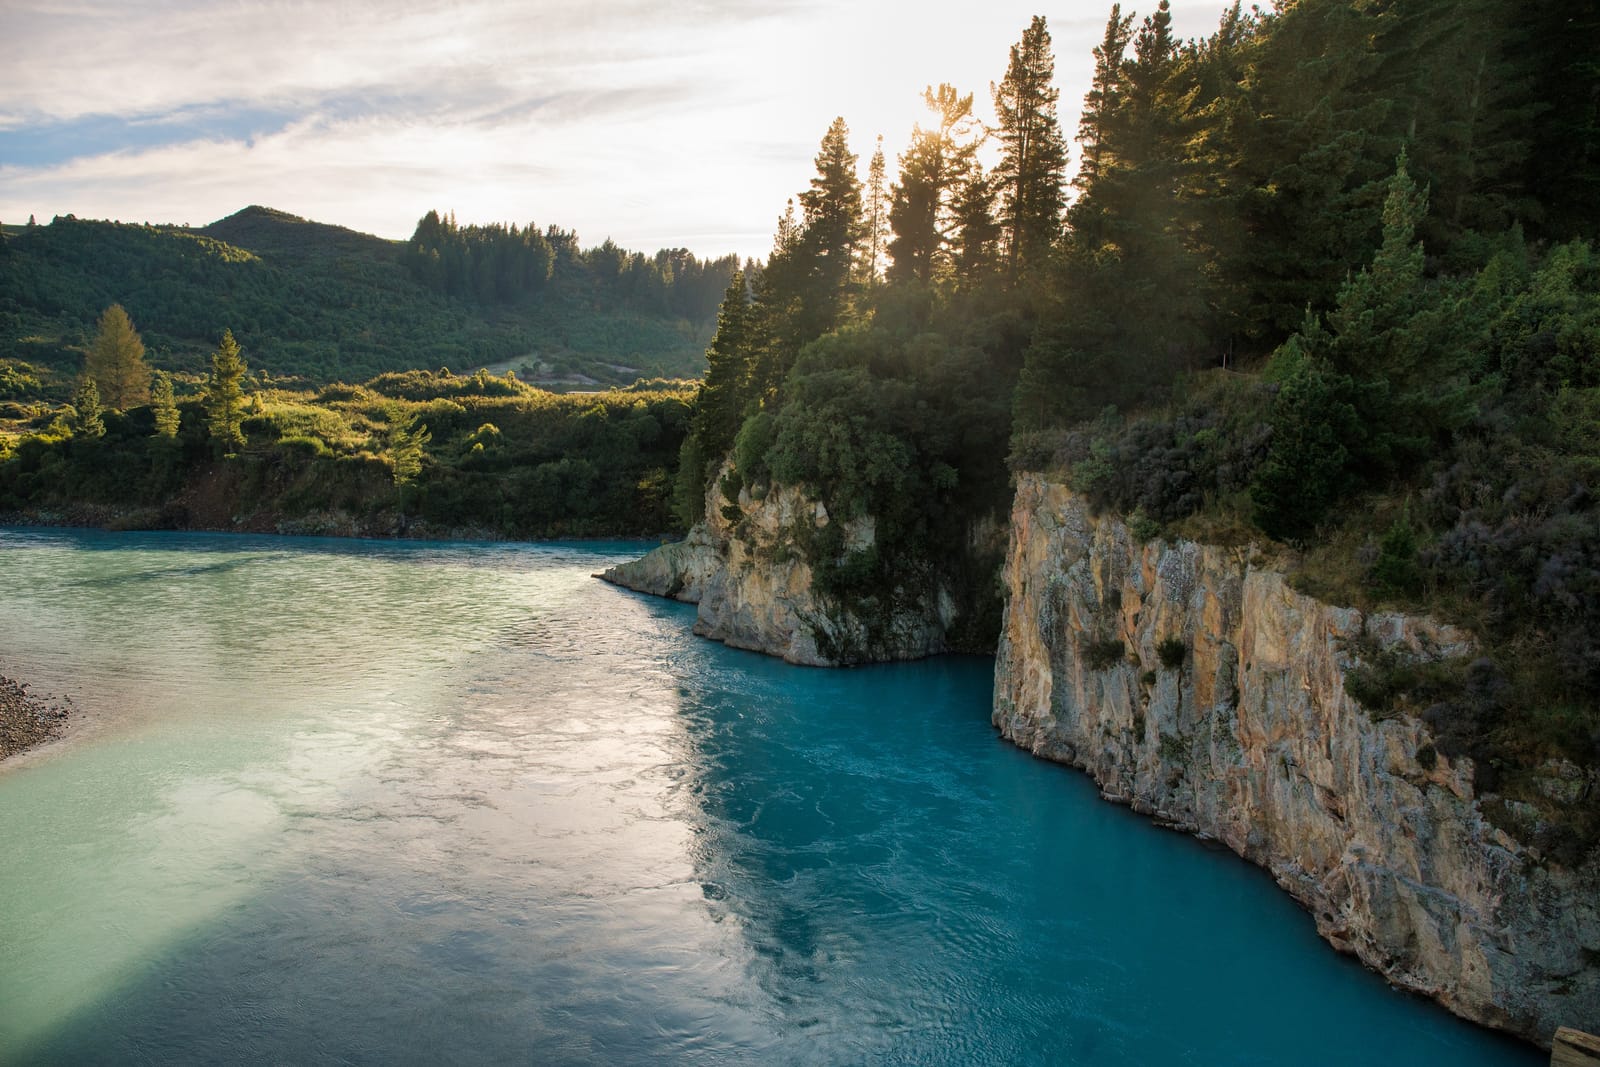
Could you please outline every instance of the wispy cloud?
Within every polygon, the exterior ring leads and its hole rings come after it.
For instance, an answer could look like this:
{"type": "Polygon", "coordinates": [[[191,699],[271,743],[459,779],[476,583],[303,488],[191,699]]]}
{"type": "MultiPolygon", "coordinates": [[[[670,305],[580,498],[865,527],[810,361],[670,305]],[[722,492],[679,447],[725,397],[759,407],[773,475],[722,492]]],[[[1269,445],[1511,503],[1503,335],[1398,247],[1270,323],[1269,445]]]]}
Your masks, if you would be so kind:
{"type": "MultiPolygon", "coordinates": [[[[806,184],[820,134],[835,114],[848,118],[863,156],[881,131],[891,156],[905,145],[923,85],[949,80],[984,97],[1034,7],[1003,0],[981,6],[938,0],[911,8],[891,0],[791,0],[783,4],[737,0],[457,0],[445,3],[384,0],[241,2],[190,0],[13,2],[0,6],[0,37],[8,41],[8,76],[0,82],[0,219],[56,213],[202,223],[253,201],[390,236],[403,236],[429,207],[453,208],[462,219],[558,222],[595,241],[609,235],[634,248],[683,244],[705,253],[763,254],[784,199],[806,184]]],[[[1053,19],[1065,122],[1070,130],[1105,14],[1078,3],[1053,19]]],[[[1200,33],[1214,18],[1180,17],[1180,29],[1200,33]]]]}

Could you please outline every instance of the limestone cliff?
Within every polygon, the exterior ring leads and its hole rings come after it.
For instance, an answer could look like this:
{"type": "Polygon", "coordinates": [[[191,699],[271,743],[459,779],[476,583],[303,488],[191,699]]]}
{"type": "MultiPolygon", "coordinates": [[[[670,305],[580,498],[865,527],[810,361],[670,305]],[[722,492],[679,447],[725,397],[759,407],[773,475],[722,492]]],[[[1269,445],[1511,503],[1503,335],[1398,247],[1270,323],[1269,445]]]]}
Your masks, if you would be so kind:
{"type": "Polygon", "coordinates": [[[1485,820],[1470,761],[1436,754],[1426,727],[1406,717],[1376,721],[1344,691],[1343,676],[1354,663],[1349,639],[1365,632],[1384,646],[1424,657],[1459,654],[1471,648],[1469,634],[1424,619],[1335,608],[1294,592],[1281,573],[1257,564],[1250,550],[1135,539],[1122,522],[1094,515],[1070,491],[1034,475],[1019,479],[1004,578],[1008,597],[997,662],[994,721],[1005,736],[1037,755],[1086,769],[1107,796],[1179,829],[1215,839],[1266,869],[1313,914],[1321,935],[1402,987],[1434,997],[1459,1015],[1548,1044],[1558,1025],[1600,1026],[1600,860],[1571,871],[1550,862],[1485,820]]]}
{"type": "MultiPolygon", "coordinates": [[[[797,664],[831,666],[875,660],[914,659],[945,651],[945,635],[956,614],[951,598],[941,591],[929,602],[916,601],[869,621],[818,593],[813,587],[813,567],[806,555],[814,534],[835,522],[824,505],[792,487],[774,486],[757,499],[746,486],[733,504],[723,500],[720,475],[707,491],[706,519],[694,527],[684,541],[661,546],[642,558],[606,570],[600,578],[635,590],[699,604],[694,631],[736,647],[766,652],[797,664]]],[[[842,553],[847,555],[871,548],[875,538],[874,522],[869,517],[843,522],[842,553]]]]}

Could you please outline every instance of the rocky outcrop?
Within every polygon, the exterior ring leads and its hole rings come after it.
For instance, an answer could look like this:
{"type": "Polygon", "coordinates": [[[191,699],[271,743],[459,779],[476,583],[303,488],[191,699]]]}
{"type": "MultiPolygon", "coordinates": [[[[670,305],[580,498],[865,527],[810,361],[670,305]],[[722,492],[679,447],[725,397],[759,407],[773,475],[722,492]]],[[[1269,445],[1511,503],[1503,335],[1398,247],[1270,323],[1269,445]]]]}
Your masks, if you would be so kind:
{"type": "Polygon", "coordinates": [[[1344,691],[1343,676],[1355,663],[1355,636],[1421,658],[1466,654],[1469,635],[1426,619],[1332,607],[1294,592],[1280,572],[1261,565],[1253,550],[1135,539],[1120,520],[1096,517],[1069,490],[1032,475],[1019,480],[1004,578],[1008,595],[997,664],[994,722],[1008,739],[1040,756],[1086,769],[1106,795],[1175,828],[1213,838],[1266,869],[1313,914],[1320,934],[1402,987],[1431,996],[1462,1016],[1548,1044],[1560,1024],[1595,1029],[1600,1020],[1600,863],[1593,855],[1576,871],[1549,861],[1486,820],[1469,759],[1452,760],[1434,750],[1427,727],[1405,716],[1377,721],[1344,691]]]}
{"type": "MultiPolygon", "coordinates": [[[[842,607],[813,589],[813,567],[807,555],[817,533],[836,521],[823,503],[791,487],[775,486],[756,497],[745,487],[733,504],[723,499],[720,475],[707,492],[706,520],[695,526],[684,541],[663,545],[642,558],[606,570],[599,577],[630,589],[698,604],[695,632],[739,648],[761,651],[801,665],[831,666],[880,660],[915,659],[941,652],[955,612],[951,597],[941,592],[932,603],[919,603],[869,619],[842,607]]],[[[869,517],[843,521],[841,557],[867,550],[875,543],[875,525],[869,517]]]]}

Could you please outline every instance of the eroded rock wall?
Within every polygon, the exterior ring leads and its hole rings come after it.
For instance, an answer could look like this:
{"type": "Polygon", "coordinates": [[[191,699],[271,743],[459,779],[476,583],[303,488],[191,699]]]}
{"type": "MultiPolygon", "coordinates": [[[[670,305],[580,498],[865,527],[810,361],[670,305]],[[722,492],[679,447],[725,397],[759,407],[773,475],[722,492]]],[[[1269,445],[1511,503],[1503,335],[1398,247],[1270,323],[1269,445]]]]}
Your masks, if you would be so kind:
{"type": "MultiPolygon", "coordinates": [[[[663,545],[640,559],[606,570],[600,577],[628,588],[698,604],[695,632],[737,647],[764,652],[798,664],[829,666],[878,660],[915,659],[945,651],[944,636],[954,617],[954,607],[947,595],[894,612],[872,624],[814,591],[807,533],[836,522],[823,504],[794,488],[775,486],[758,499],[745,487],[734,504],[725,501],[719,488],[726,466],[708,489],[704,520],[681,542],[663,545]]],[[[844,522],[843,553],[870,548],[876,533],[869,517],[844,522]]]]}
{"type": "Polygon", "coordinates": [[[1427,727],[1406,717],[1376,721],[1344,691],[1343,676],[1353,663],[1348,639],[1364,633],[1421,657],[1469,652],[1469,635],[1426,619],[1332,607],[1294,592],[1279,572],[1257,565],[1250,550],[1135,539],[1120,520],[1095,516],[1067,489],[1030,474],[1019,479],[1004,577],[1007,601],[997,662],[994,722],[1006,737],[1037,755],[1086,769],[1108,797],[1180,829],[1211,837],[1266,869],[1313,914],[1321,935],[1403,987],[1434,997],[1462,1016],[1548,1044],[1557,1026],[1600,1027],[1600,871],[1594,858],[1575,871],[1549,862],[1484,819],[1470,761],[1436,754],[1427,727]]]}

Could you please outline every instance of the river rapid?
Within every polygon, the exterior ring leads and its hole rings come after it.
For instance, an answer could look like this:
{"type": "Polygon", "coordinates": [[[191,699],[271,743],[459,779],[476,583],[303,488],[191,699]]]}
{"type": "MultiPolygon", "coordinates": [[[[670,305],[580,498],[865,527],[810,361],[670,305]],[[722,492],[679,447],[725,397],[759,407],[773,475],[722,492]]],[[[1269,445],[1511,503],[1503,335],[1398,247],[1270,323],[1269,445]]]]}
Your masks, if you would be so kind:
{"type": "Polygon", "coordinates": [[[0,671],[73,698],[83,712],[65,738],[0,766],[0,1063],[1083,1064],[1542,1064],[1544,1057],[1394,990],[1317,939],[1312,922],[1256,868],[1100,801],[1087,778],[1000,742],[989,723],[993,661],[963,657],[835,672],[796,667],[692,637],[693,608],[629,594],[590,575],[647,547],[635,544],[445,544],[0,529],[0,671]]]}

